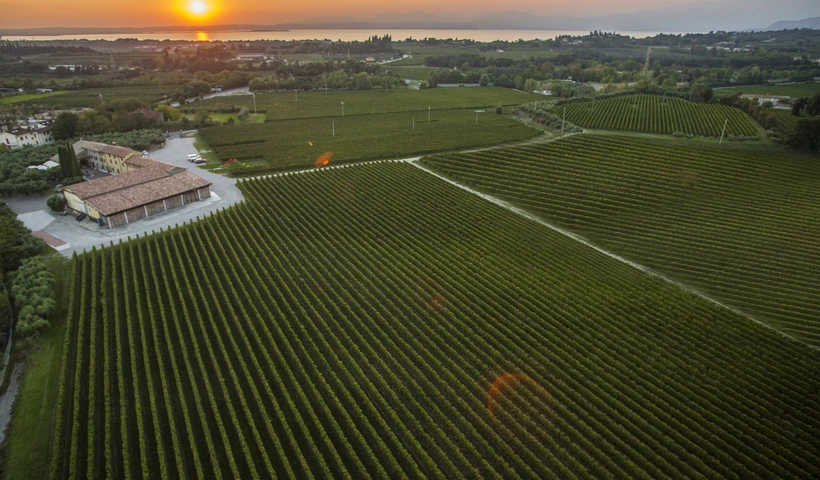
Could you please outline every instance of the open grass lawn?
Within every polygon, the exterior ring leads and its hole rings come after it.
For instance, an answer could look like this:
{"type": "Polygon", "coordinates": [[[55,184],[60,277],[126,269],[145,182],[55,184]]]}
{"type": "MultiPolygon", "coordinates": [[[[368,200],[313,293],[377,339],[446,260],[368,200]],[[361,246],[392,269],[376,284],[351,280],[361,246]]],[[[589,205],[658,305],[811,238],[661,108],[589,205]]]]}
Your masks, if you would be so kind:
{"type": "MultiPolygon", "coordinates": [[[[426,119],[428,107],[433,110],[472,108],[489,108],[499,105],[517,105],[543,98],[535,95],[498,87],[466,88],[437,88],[426,90],[411,90],[407,89],[356,91],[302,92],[258,93],[256,97],[257,112],[266,113],[267,122],[280,119],[319,117],[342,117],[342,102],[344,102],[344,115],[379,114],[396,112],[410,112],[423,113],[426,119]]],[[[187,106],[194,108],[215,107],[219,104],[244,106],[253,111],[253,97],[249,95],[222,97],[192,103],[187,106]]]]}
{"type": "Polygon", "coordinates": [[[606,248],[700,290],[807,344],[820,347],[820,203],[820,173],[816,156],[790,154],[772,145],[765,148],[732,145],[694,146],[675,141],[651,141],[605,135],[580,135],[545,145],[537,145],[475,153],[458,153],[426,158],[422,161],[454,178],[520,206],[587,237],[606,248]]]}
{"type": "MultiPolygon", "coordinates": [[[[239,123],[236,113],[213,113],[209,116],[212,120],[224,123],[233,118],[234,122],[239,123]]],[[[249,117],[249,123],[264,123],[265,121],[266,115],[262,113],[255,115],[251,113],[249,117]]]]}
{"type": "Polygon", "coordinates": [[[6,105],[18,103],[29,102],[58,95],[64,94],[66,92],[49,92],[51,93],[33,94],[26,94],[4,97],[0,98],[0,105],[6,105]]]}
{"type": "MultiPolygon", "coordinates": [[[[68,310],[69,296],[69,284],[72,274],[70,264],[55,254],[55,259],[62,263],[54,274],[59,278],[57,289],[58,307],[49,319],[51,325],[37,341],[37,346],[28,348],[21,356],[29,357],[25,364],[21,389],[14,406],[12,420],[7,431],[5,447],[3,454],[2,477],[11,480],[42,479],[47,478],[51,451],[60,373],[65,336],[65,321],[68,310]]],[[[14,363],[9,364],[10,372],[14,363]]]]}
{"type": "Polygon", "coordinates": [[[284,120],[262,124],[212,127],[200,131],[202,137],[218,156],[220,164],[234,157],[241,162],[231,167],[234,172],[241,173],[245,171],[259,173],[259,168],[247,168],[243,162],[254,161],[255,167],[260,167],[260,159],[271,170],[312,166],[319,156],[326,152],[333,152],[332,163],[385,158],[402,158],[424,153],[476,147],[523,140],[539,134],[538,131],[509,118],[488,111],[483,113],[458,110],[433,111],[431,122],[427,124],[427,111],[417,115],[409,112],[375,115],[349,115],[344,118],[323,118],[284,120]]]}
{"type": "Polygon", "coordinates": [[[793,98],[810,97],[820,91],[820,81],[814,83],[800,84],[778,85],[745,86],[728,89],[721,89],[717,90],[718,93],[731,92],[737,91],[745,94],[766,95],[780,95],[789,96],[793,98]]]}

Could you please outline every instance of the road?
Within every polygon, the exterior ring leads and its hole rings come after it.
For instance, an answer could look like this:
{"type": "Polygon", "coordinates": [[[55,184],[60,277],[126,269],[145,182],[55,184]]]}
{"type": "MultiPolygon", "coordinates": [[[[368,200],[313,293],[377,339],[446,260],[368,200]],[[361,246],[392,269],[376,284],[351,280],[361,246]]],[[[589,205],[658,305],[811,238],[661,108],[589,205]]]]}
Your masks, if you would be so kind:
{"type": "MultiPolygon", "coordinates": [[[[224,96],[228,96],[236,94],[243,94],[250,95],[249,87],[243,87],[241,88],[231,89],[204,95],[201,99],[205,100],[224,96]]],[[[192,98],[186,99],[186,103],[190,103],[195,101],[199,99],[199,97],[192,98]]]]}

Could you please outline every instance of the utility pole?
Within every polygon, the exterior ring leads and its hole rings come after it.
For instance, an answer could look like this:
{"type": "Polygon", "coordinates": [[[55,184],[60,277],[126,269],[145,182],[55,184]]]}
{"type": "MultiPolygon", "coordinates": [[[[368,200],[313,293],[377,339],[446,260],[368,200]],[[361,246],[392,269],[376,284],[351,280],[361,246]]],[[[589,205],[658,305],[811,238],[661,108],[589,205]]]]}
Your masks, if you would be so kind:
{"type": "Polygon", "coordinates": [[[413,117],[412,128],[414,131],[415,129],[415,117],[413,117]]]}
{"type": "Polygon", "coordinates": [[[295,89],[294,91],[295,93],[295,100],[298,104],[298,90],[295,89]]]}
{"type": "Polygon", "coordinates": [[[722,141],[724,137],[725,132],[728,124],[728,117],[725,121],[724,127],[721,135],[719,145],[722,144],[722,141]]]}
{"type": "Polygon", "coordinates": [[[476,112],[475,124],[478,125],[478,112],[476,112]]]}
{"type": "Polygon", "coordinates": [[[335,121],[332,121],[332,136],[335,137],[335,121]]]}
{"type": "Polygon", "coordinates": [[[254,115],[258,114],[257,113],[257,108],[256,104],[255,93],[253,93],[254,112],[254,115]]]}
{"type": "Polygon", "coordinates": [[[341,101],[342,116],[344,119],[344,101],[341,101]]]}
{"type": "Polygon", "coordinates": [[[101,102],[101,104],[105,105],[104,104],[103,95],[101,92],[99,95],[101,102]]]}
{"type": "Polygon", "coordinates": [[[430,122],[430,114],[431,108],[432,107],[428,106],[428,125],[430,122]]]}

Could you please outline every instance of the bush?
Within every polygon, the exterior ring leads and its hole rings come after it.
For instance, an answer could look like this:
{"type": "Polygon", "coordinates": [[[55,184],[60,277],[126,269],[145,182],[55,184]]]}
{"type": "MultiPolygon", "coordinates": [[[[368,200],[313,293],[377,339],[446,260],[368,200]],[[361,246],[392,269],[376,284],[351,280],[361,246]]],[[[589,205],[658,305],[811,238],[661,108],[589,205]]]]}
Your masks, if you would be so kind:
{"type": "Polygon", "coordinates": [[[65,199],[62,195],[54,194],[47,198],[46,204],[52,211],[57,212],[62,212],[65,208],[66,203],[65,199]]]}
{"type": "Polygon", "coordinates": [[[495,113],[498,114],[502,114],[503,110],[501,106],[496,106],[495,109],[495,113]]]}
{"type": "Polygon", "coordinates": [[[54,277],[45,264],[41,257],[32,257],[24,261],[18,270],[12,289],[19,311],[16,327],[17,333],[22,337],[34,337],[39,336],[40,331],[49,325],[46,319],[53,309],[56,303],[54,295],[54,277]]]}

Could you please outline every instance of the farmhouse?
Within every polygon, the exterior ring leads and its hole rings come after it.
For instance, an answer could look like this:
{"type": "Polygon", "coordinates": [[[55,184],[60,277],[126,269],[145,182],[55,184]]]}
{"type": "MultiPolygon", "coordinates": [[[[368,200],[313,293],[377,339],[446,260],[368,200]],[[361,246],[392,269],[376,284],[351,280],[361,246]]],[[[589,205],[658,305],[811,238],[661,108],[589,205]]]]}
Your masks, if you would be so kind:
{"type": "Polygon", "coordinates": [[[141,157],[137,157],[131,160],[130,170],[124,173],[68,186],[63,191],[68,209],[82,213],[97,221],[99,225],[114,228],[165,212],[195,202],[211,197],[209,182],[183,168],[141,157]]]}
{"type": "MultiPolygon", "coordinates": [[[[113,145],[108,145],[103,143],[80,140],[74,143],[73,147],[80,165],[85,168],[92,168],[104,172],[114,174],[126,173],[140,167],[142,154],[129,148],[113,145]]],[[[57,156],[53,156],[51,160],[57,160],[57,156]]]]}
{"type": "Polygon", "coordinates": [[[28,145],[35,146],[43,145],[54,142],[51,131],[53,123],[50,120],[27,127],[19,127],[7,132],[0,133],[0,143],[13,149],[28,145]]]}

